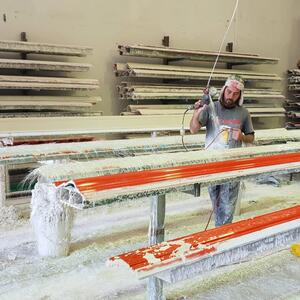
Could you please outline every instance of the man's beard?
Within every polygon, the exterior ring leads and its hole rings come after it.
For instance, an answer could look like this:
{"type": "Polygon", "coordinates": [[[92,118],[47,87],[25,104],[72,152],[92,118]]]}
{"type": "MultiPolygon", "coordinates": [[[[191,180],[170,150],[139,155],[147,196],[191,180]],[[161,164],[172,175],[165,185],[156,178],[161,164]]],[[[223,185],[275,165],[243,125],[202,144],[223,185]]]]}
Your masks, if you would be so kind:
{"type": "Polygon", "coordinates": [[[233,107],[237,106],[238,101],[234,101],[231,99],[224,99],[224,95],[220,101],[222,105],[226,108],[235,108],[233,107]]]}

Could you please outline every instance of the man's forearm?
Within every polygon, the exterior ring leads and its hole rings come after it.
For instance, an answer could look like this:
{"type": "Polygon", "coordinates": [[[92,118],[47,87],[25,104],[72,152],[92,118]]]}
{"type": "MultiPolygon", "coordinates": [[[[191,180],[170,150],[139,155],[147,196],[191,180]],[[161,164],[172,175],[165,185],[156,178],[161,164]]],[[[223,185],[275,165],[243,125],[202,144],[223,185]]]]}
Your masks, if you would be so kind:
{"type": "Polygon", "coordinates": [[[199,122],[199,114],[194,113],[190,122],[190,132],[193,134],[197,133],[200,129],[201,128],[201,124],[199,122]]]}
{"type": "Polygon", "coordinates": [[[253,143],[254,139],[254,134],[251,134],[245,135],[243,133],[242,138],[242,142],[247,143],[253,143]]]}

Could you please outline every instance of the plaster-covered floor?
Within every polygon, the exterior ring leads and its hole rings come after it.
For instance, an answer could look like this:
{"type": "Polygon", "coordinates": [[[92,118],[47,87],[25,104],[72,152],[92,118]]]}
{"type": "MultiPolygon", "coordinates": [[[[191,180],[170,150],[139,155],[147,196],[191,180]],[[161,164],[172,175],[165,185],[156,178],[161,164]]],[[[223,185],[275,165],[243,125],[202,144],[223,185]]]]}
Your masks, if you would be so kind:
{"type": "MultiPolygon", "coordinates": [[[[147,244],[147,228],[149,216],[149,199],[139,199],[85,211],[77,214],[72,235],[72,251],[68,257],[53,259],[38,258],[36,251],[33,232],[28,219],[16,221],[13,210],[6,208],[6,218],[0,217],[0,299],[145,299],[146,282],[138,281],[128,270],[106,267],[105,262],[110,256],[143,246],[147,244]]],[[[287,249],[254,260],[226,267],[201,275],[196,278],[165,287],[165,293],[168,299],[300,299],[300,258],[292,256],[287,249]]],[[[169,239],[204,229],[210,210],[210,203],[205,188],[200,199],[181,193],[169,195],[167,201],[166,238],[169,239]]],[[[280,188],[269,185],[260,185],[247,181],[242,206],[242,215],[236,220],[268,212],[300,203],[299,189],[300,181],[294,181],[290,184],[283,184],[280,188]]]]}

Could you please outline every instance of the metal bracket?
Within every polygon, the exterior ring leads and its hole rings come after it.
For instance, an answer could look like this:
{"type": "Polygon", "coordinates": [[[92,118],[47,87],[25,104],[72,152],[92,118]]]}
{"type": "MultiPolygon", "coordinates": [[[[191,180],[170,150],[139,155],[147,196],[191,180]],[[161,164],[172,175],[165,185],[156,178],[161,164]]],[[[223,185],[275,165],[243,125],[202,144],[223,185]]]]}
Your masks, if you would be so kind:
{"type": "MultiPolygon", "coordinates": [[[[26,32],[21,32],[20,36],[20,40],[23,42],[27,42],[28,41],[27,37],[26,32]]],[[[21,52],[20,55],[21,55],[21,59],[26,60],[27,58],[27,52],[21,52]]],[[[24,95],[28,95],[28,90],[22,90],[22,94],[24,95]]],[[[21,70],[21,74],[24,75],[26,75],[28,72],[25,70],[21,70]]]]}
{"type": "MultiPolygon", "coordinates": [[[[226,51],[229,52],[233,52],[233,42],[228,42],[230,43],[227,43],[226,47],[226,51]]],[[[227,69],[232,69],[232,68],[234,64],[230,63],[225,64],[227,65],[227,69]]]]}

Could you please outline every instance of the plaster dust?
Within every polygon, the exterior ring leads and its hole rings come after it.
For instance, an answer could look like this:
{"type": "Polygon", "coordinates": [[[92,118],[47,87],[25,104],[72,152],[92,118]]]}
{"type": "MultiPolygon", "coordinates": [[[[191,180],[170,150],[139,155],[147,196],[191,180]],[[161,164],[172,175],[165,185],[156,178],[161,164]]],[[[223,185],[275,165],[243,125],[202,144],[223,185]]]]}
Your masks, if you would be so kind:
{"type": "Polygon", "coordinates": [[[32,193],[31,208],[32,206],[31,217],[31,221],[36,235],[37,245],[39,255],[53,257],[64,256],[68,255],[71,236],[71,231],[73,224],[74,212],[72,208],[63,204],[61,201],[57,201],[57,190],[52,184],[46,185],[37,183],[32,193]]]}
{"type": "MultiPolygon", "coordinates": [[[[146,299],[146,281],[138,281],[133,274],[125,268],[108,267],[105,262],[109,257],[147,245],[147,238],[150,204],[148,199],[143,198],[77,212],[73,229],[70,255],[62,258],[46,258],[38,257],[33,230],[28,220],[16,225],[15,222],[0,228],[0,299],[138,299],[146,299]]],[[[221,268],[180,283],[165,286],[166,299],[296,299],[300,292],[300,260],[290,254],[288,249],[253,260],[221,268]]],[[[167,196],[166,221],[166,240],[203,230],[206,224],[210,210],[210,201],[204,188],[201,197],[196,199],[190,195],[178,193],[167,196]]],[[[246,189],[242,204],[242,215],[234,220],[245,218],[298,204],[300,204],[299,193],[300,182],[296,180],[278,187],[267,185],[259,185],[254,182],[246,181],[246,189]]]]}
{"type": "Polygon", "coordinates": [[[15,207],[11,206],[5,207],[7,206],[2,206],[4,207],[0,207],[0,228],[5,229],[10,229],[15,228],[21,225],[22,224],[22,220],[21,220],[17,210],[15,207]]]}

